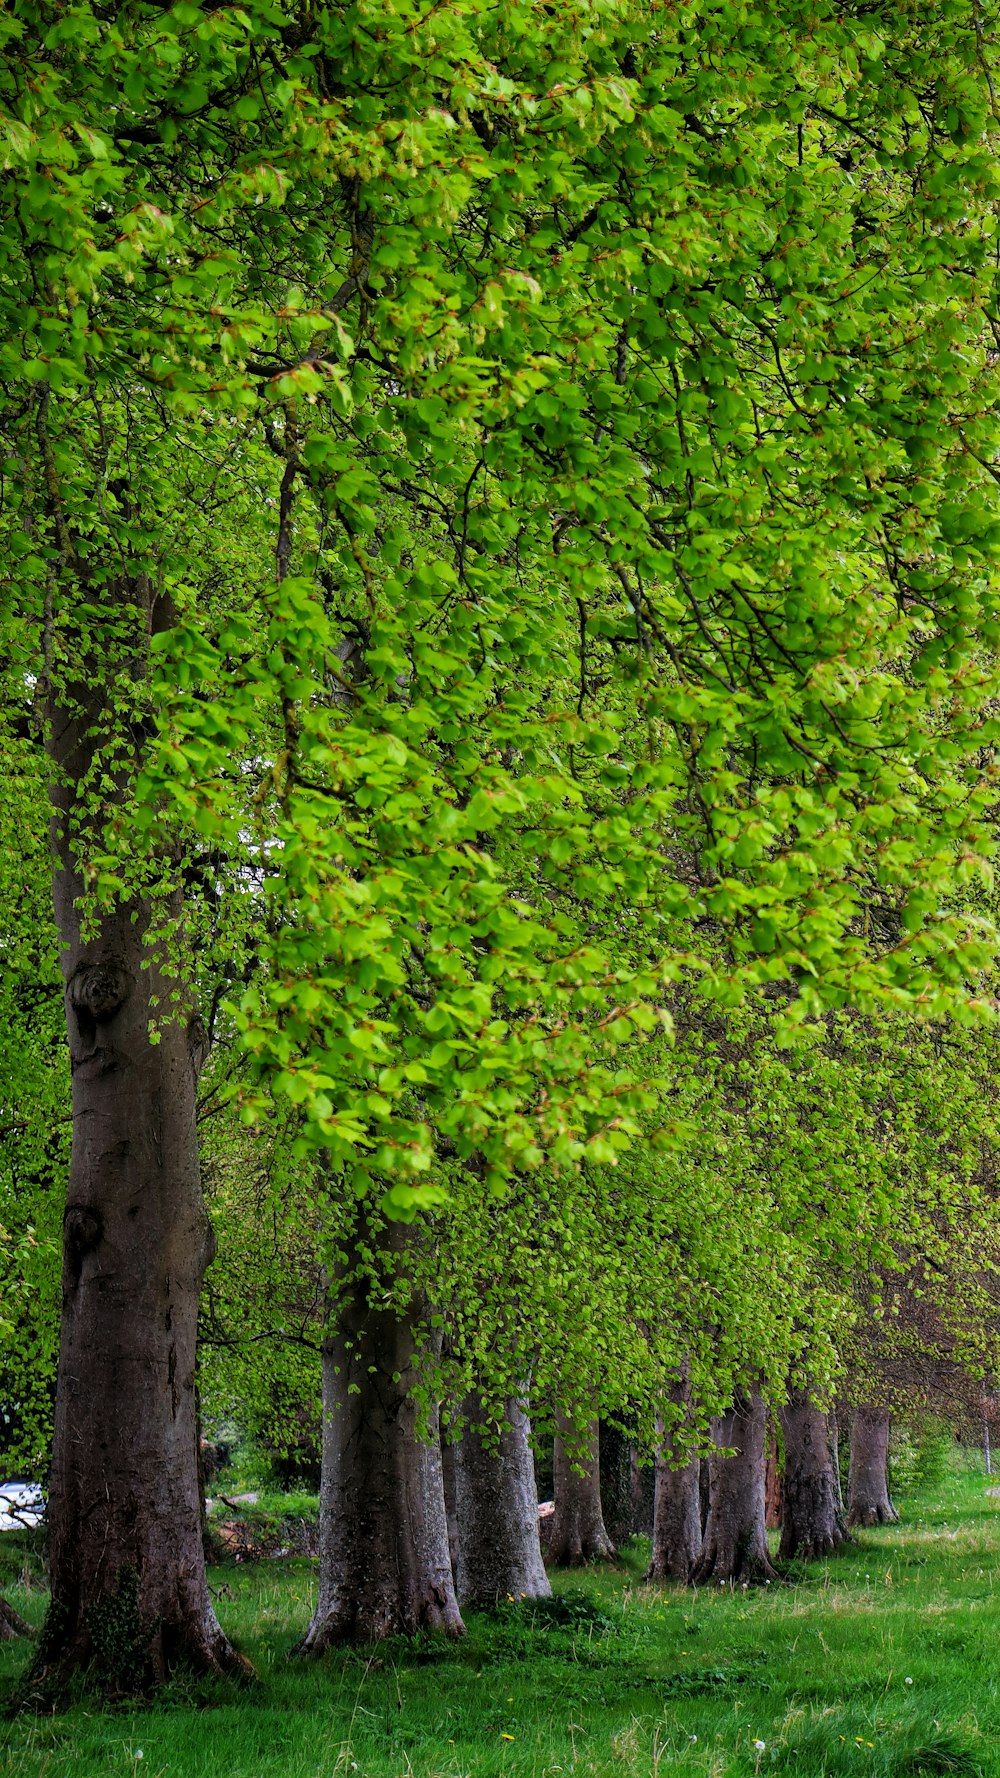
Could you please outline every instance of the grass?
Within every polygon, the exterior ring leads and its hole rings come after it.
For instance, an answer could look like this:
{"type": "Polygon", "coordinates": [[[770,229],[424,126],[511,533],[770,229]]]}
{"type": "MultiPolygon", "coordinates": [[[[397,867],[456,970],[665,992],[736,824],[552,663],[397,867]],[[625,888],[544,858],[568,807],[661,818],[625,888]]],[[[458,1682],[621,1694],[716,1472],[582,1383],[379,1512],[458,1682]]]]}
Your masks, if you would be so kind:
{"type": "MultiPolygon", "coordinates": [[[[0,1719],[0,1773],[6,1778],[466,1778],[766,1778],[907,1778],[950,1773],[1000,1778],[1000,1679],[993,1653],[1000,1642],[1000,1501],[987,1497],[983,1475],[969,1470],[911,1498],[902,1525],[864,1534],[847,1553],[761,1592],[655,1590],[642,1584],[643,1548],[629,1550],[624,1570],[602,1569],[556,1582],[566,1606],[469,1618],[469,1636],[456,1648],[403,1644],[332,1654],[317,1666],[288,1661],[288,1651],[308,1619],[316,1578],[314,1562],[296,1559],[214,1569],[220,1617],[257,1664],[260,1686],[247,1697],[223,1687],[176,1683],[151,1708],[78,1706],[60,1717],[0,1719]]],[[[40,1622],[45,1598],[37,1586],[9,1588],[9,1597],[28,1617],[40,1622]]],[[[12,1684],[24,1662],[23,1647],[0,1646],[0,1683],[12,1684]]]]}

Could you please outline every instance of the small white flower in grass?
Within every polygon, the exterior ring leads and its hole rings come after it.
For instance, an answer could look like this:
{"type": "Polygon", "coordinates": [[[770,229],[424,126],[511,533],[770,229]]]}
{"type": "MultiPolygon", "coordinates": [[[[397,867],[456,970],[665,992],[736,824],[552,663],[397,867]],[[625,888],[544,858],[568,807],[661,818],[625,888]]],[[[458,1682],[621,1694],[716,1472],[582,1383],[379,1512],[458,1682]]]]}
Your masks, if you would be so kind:
{"type": "Polygon", "coordinates": [[[909,1676],[907,1676],[904,1681],[905,1684],[909,1686],[914,1683],[913,1678],[909,1676]]]}
{"type": "Polygon", "coordinates": [[[762,1740],[758,1739],[753,1742],[754,1750],[759,1753],[765,1751],[766,1747],[766,1743],[762,1740]]]}
{"type": "Polygon", "coordinates": [[[688,1739],[689,1739],[689,1743],[693,1744],[697,1743],[698,1738],[696,1733],[690,1733],[688,1739]]]}

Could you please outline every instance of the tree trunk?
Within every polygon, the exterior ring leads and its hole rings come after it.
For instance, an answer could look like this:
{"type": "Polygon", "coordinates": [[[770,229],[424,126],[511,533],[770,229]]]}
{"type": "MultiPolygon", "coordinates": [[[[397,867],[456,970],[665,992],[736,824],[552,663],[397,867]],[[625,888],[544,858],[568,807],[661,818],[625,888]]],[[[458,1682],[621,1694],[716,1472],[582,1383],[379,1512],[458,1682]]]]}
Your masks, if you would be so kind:
{"type": "Polygon", "coordinates": [[[808,1560],[819,1559],[840,1547],[845,1540],[845,1529],[838,1511],[827,1415],[815,1407],[804,1392],[795,1391],[780,1414],[785,1446],[785,1460],[782,1480],[780,1561],[796,1557],[808,1560]]]}
{"type": "Polygon", "coordinates": [[[631,1489],[634,1535],[652,1536],[655,1508],[655,1464],[648,1461],[640,1462],[638,1448],[633,1443],[630,1453],[631,1489]]]}
{"type": "Polygon", "coordinates": [[[710,1462],[703,1458],[700,1462],[699,1485],[699,1500],[702,1540],[703,1540],[710,1510],[711,1492],[710,1462]]]}
{"type": "Polygon", "coordinates": [[[848,1527],[865,1526],[895,1522],[898,1516],[888,1494],[887,1466],[890,1423],[888,1413],[878,1408],[857,1407],[852,1416],[848,1489],[848,1527]]]}
{"type": "Polygon", "coordinates": [[[494,1445],[485,1440],[476,1429],[482,1422],[484,1408],[476,1396],[464,1404],[469,1421],[455,1450],[456,1511],[458,1556],[455,1577],[457,1594],[462,1606],[491,1607],[502,1601],[551,1596],[551,1590],[542,1559],[539,1538],[538,1504],[528,1420],[521,1404],[512,1398],[506,1405],[507,1422],[494,1445]]]}
{"type": "Polygon", "coordinates": [[[607,1534],[617,1548],[637,1531],[631,1442],[621,1430],[602,1419],[599,1429],[599,1479],[602,1507],[607,1534]]]}
{"type": "MultiPolygon", "coordinates": [[[[107,684],[73,686],[72,707],[52,713],[54,904],[60,938],[72,1080],[73,1135],[63,1247],[61,1336],[48,1515],[51,1601],[33,1669],[35,1680],[59,1685],[77,1668],[92,1667],[111,1691],[133,1691],[162,1680],[177,1666],[246,1676],[251,1670],[224,1637],[211,1606],[202,1547],[195,1381],[196,1324],[203,1273],[214,1246],[202,1197],[195,1123],[195,1094],[205,1034],[155,945],[145,944],[151,908],[141,901],[99,915],[96,932],[83,931],[77,900],[84,894],[73,846],[100,843],[87,824],[88,774],[105,770],[93,733],[101,728],[107,684]]],[[[178,891],[158,905],[156,919],[180,925],[178,891]]],[[[127,594],[138,602],[143,588],[130,584],[127,594]]]]}
{"type": "Polygon", "coordinates": [[[835,1411],[831,1410],[828,1416],[828,1435],[832,1469],[833,1473],[836,1508],[840,1522],[846,1527],[846,1508],[843,1493],[840,1454],[838,1418],[835,1411]]]}
{"type": "MultiPolygon", "coordinates": [[[[679,1447],[672,1433],[675,1417],[671,1415],[669,1423],[658,1417],[657,1428],[660,1440],[655,1467],[654,1511],[651,1560],[646,1579],[672,1579],[684,1584],[689,1581],[699,1558],[702,1544],[701,1477],[703,1465],[699,1457],[692,1458],[679,1447]]],[[[681,1409],[686,1419],[690,1401],[690,1386],[686,1365],[670,1389],[669,1398],[674,1407],[681,1409]]]]}
{"type": "Polygon", "coordinates": [[[453,1579],[457,1577],[459,1561],[459,1537],[457,1513],[457,1477],[455,1444],[442,1441],[442,1476],[449,1550],[453,1579]]]}
{"type": "Polygon", "coordinates": [[[574,1441],[572,1424],[566,1416],[557,1412],[554,1451],[554,1509],[547,1553],[548,1564],[558,1567],[580,1566],[593,1561],[615,1559],[616,1551],[605,1526],[601,1505],[599,1451],[599,1426],[596,1420],[591,1423],[584,1438],[574,1441]],[[583,1473],[578,1473],[569,1454],[574,1449],[580,1454],[576,1460],[583,1465],[583,1473]]]}
{"type": "MultiPolygon", "coordinates": [[[[464,1630],[454,1589],[444,1494],[442,1455],[436,1405],[421,1438],[416,1386],[417,1329],[426,1307],[414,1296],[407,1309],[387,1300],[383,1283],[357,1270],[357,1243],[348,1254],[347,1279],[334,1333],[323,1346],[323,1465],[321,1496],[319,1596],[313,1620],[297,1652],[316,1655],[336,1642],[364,1643],[427,1629],[458,1637],[464,1630]]],[[[390,1222],[380,1238],[403,1271],[411,1228],[390,1222]]]]}
{"type": "Polygon", "coordinates": [[[779,1457],[776,1430],[769,1415],[765,1437],[765,1526],[768,1530],[780,1528],[782,1522],[783,1502],[783,1478],[779,1457]]]}
{"type": "Polygon", "coordinates": [[[716,1447],[735,1447],[735,1455],[728,1457],[713,1454],[710,1460],[710,1505],[701,1554],[691,1579],[698,1585],[709,1581],[754,1583],[777,1578],[769,1553],[764,1518],[766,1408],[762,1397],[755,1393],[740,1397],[729,1412],[713,1421],[712,1434],[716,1447]]]}
{"type": "Polygon", "coordinates": [[[0,1596],[0,1642],[14,1639],[18,1637],[28,1637],[33,1635],[33,1631],[30,1625],[0,1596]]]}
{"type": "Polygon", "coordinates": [[[686,1584],[690,1579],[699,1557],[702,1544],[700,1489],[701,1460],[696,1457],[677,1467],[672,1467],[669,1443],[666,1439],[656,1461],[652,1553],[645,1579],[670,1579],[686,1584]]]}

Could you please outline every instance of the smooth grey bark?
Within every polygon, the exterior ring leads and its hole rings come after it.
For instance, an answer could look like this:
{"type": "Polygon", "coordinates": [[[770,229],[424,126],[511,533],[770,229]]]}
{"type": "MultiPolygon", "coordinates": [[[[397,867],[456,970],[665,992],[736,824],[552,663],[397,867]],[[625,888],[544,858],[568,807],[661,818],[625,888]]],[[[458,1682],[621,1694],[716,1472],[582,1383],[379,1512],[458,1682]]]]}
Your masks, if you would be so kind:
{"type": "Polygon", "coordinates": [[[484,1419],[482,1402],[474,1395],[463,1406],[468,1422],[454,1451],[457,1560],[455,1571],[456,1593],[462,1606],[490,1607],[509,1599],[549,1597],[551,1590],[542,1558],[539,1537],[538,1504],[528,1418],[521,1403],[511,1398],[505,1405],[506,1423],[493,1441],[478,1430],[484,1419]]]}
{"type": "Polygon", "coordinates": [[[9,1604],[4,1598],[0,1595],[0,1641],[12,1640],[18,1637],[29,1637],[33,1635],[33,1631],[31,1627],[9,1604]]]}
{"type": "Polygon", "coordinates": [[[846,1540],[846,1530],[837,1505],[837,1493],[830,1447],[828,1416],[816,1407],[803,1391],[794,1391],[780,1415],[785,1448],[785,1459],[782,1478],[780,1561],[797,1557],[807,1560],[819,1559],[840,1547],[846,1540]]]}
{"type": "Polygon", "coordinates": [[[556,1414],[556,1435],[554,1443],[554,1509],[547,1546],[547,1560],[552,1567],[574,1567],[600,1560],[614,1560],[617,1552],[604,1523],[600,1491],[599,1424],[596,1419],[590,1423],[584,1436],[574,1435],[573,1423],[561,1411],[556,1414]],[[581,1464],[582,1473],[578,1472],[575,1464],[581,1464]]]}
{"type": "Polygon", "coordinates": [[[656,1460],[655,1475],[654,1516],[651,1559],[645,1579],[671,1579],[686,1585],[698,1562],[702,1545],[702,1531],[700,1490],[701,1460],[696,1457],[677,1467],[672,1466],[669,1445],[665,1444],[656,1460]]]}
{"type": "Polygon", "coordinates": [[[850,1528],[895,1522],[898,1516],[889,1496],[887,1471],[890,1419],[887,1410],[861,1405],[854,1410],[851,1426],[847,1523],[850,1528]]]}
{"type": "MultiPolygon", "coordinates": [[[[323,1346],[323,1459],[320,1512],[320,1583],[315,1615],[297,1652],[316,1655],[337,1642],[363,1643],[426,1629],[458,1637],[464,1632],[454,1587],[444,1493],[442,1454],[436,1407],[423,1428],[416,1393],[417,1332],[427,1306],[414,1294],[405,1308],[387,1300],[383,1282],[357,1270],[357,1245],[350,1244],[336,1330],[323,1346]]],[[[405,1272],[407,1247],[414,1234],[409,1226],[390,1222],[378,1240],[405,1272]]]]}
{"type": "Polygon", "coordinates": [[[687,1417],[690,1403],[690,1385],[686,1366],[670,1389],[669,1398],[673,1408],[681,1410],[682,1420],[674,1414],[657,1420],[658,1445],[655,1467],[655,1482],[651,1561],[646,1575],[647,1579],[670,1579],[686,1585],[699,1559],[703,1538],[701,1498],[702,1461],[697,1457],[691,1458],[678,1444],[676,1433],[687,1417]]]}
{"type": "MultiPolygon", "coordinates": [[[[92,842],[86,809],[88,775],[100,769],[95,738],[113,694],[103,662],[92,683],[82,678],[50,713],[55,913],[60,939],[72,1081],[73,1136],[63,1239],[61,1330],[48,1513],[51,1602],[32,1671],[39,1683],[59,1684],[78,1668],[93,1668],[108,1690],[135,1690],[162,1680],[177,1666],[247,1676],[250,1665],[233,1650],[216,1620],[206,1581],[201,1529],[195,1377],[196,1324],[203,1273],[213,1251],[213,1236],[202,1198],[195,1120],[196,1083],[206,1036],[191,1004],[182,998],[157,946],[145,944],[151,910],[141,899],[101,915],[96,931],[84,932],[77,903],[83,892],[72,841],[92,842]]],[[[121,603],[123,626],[155,626],[156,602],[145,583],[130,581],[94,595],[121,603]]],[[[157,905],[158,920],[181,922],[180,890],[157,905]]],[[[140,659],[146,637],[135,637],[140,659]]]]}
{"type": "Polygon", "coordinates": [[[742,1394],[727,1413],[712,1421],[712,1436],[715,1447],[733,1447],[735,1454],[729,1457],[713,1454],[709,1460],[710,1504],[700,1556],[691,1578],[697,1585],[713,1580],[732,1583],[761,1582],[778,1578],[769,1553],[765,1525],[765,1460],[766,1407],[762,1397],[754,1391],[742,1394]]]}

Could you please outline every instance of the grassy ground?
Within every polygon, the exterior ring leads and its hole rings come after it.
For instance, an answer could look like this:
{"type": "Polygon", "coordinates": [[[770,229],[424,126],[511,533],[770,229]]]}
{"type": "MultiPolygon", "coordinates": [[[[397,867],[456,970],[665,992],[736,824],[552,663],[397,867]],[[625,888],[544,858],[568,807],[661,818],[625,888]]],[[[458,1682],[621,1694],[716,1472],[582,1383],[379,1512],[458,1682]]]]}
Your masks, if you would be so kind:
{"type": "MultiPolygon", "coordinates": [[[[641,1584],[643,1549],[628,1554],[626,1571],[603,1570],[556,1584],[573,1589],[563,1622],[474,1616],[458,1649],[386,1644],[374,1652],[340,1652],[313,1666],[287,1661],[288,1650],[308,1619],[316,1565],[302,1559],[214,1570],[220,1617],[257,1664],[261,1683],[249,1697],[221,1688],[175,1685],[152,1709],[78,1707],[61,1717],[0,1719],[0,1773],[9,1778],[475,1778],[647,1778],[791,1774],[796,1778],[892,1778],[949,1771],[1000,1778],[1000,1500],[987,1497],[982,1474],[960,1474],[910,1500],[903,1525],[865,1534],[848,1553],[783,1585],[755,1592],[658,1590],[641,1584]]],[[[0,1647],[0,1684],[13,1682],[24,1661],[23,1647],[0,1647]]],[[[12,1588],[11,1601],[37,1622],[44,1611],[42,1592],[12,1588]]]]}

